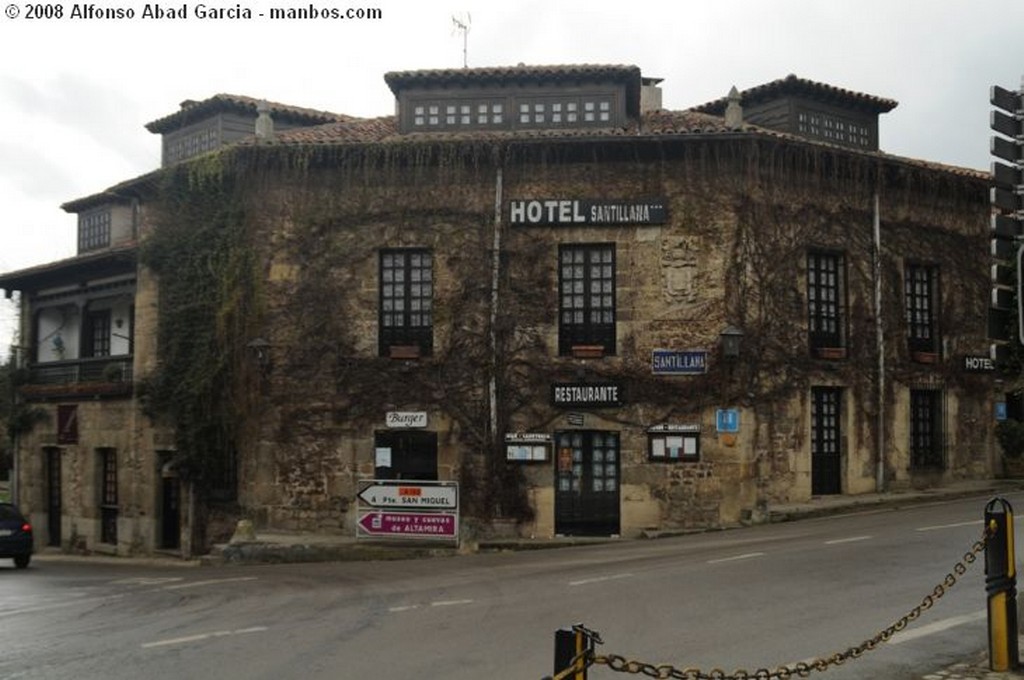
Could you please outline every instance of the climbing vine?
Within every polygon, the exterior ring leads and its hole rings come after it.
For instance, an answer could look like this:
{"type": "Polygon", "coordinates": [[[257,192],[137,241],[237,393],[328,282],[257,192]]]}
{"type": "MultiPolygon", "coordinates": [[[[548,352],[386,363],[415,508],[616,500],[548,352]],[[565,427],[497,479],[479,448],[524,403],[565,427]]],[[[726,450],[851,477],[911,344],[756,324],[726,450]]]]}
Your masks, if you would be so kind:
{"type": "Polygon", "coordinates": [[[195,163],[180,166],[165,173],[154,229],[144,241],[141,258],[159,280],[159,310],[158,329],[159,363],[143,389],[150,413],[171,423],[175,432],[179,469],[190,478],[202,500],[233,496],[238,428],[248,408],[245,346],[259,315],[259,279],[255,254],[249,240],[244,203],[236,188],[243,178],[224,170],[221,157],[215,154],[195,163]]]}

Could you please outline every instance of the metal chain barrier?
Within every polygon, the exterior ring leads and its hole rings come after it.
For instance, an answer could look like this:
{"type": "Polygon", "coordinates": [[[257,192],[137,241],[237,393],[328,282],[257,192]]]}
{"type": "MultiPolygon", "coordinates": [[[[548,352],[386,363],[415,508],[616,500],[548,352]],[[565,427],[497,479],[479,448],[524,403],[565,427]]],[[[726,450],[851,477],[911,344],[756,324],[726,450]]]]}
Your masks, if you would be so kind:
{"type": "MultiPolygon", "coordinates": [[[[595,665],[603,665],[616,672],[638,674],[664,680],[784,680],[795,677],[809,677],[812,672],[822,672],[856,658],[877,648],[880,644],[888,641],[929,609],[953,587],[984,550],[995,529],[994,522],[984,527],[981,537],[932,591],[922,599],[921,603],[877,634],[859,644],[829,656],[774,669],[761,668],[751,672],[743,669],[738,669],[729,674],[718,667],[707,672],[694,668],[681,669],[669,664],[652,664],[626,658],[615,654],[601,655],[595,654],[592,645],[573,658],[566,669],[551,677],[551,680],[564,680],[595,665]]],[[[586,634],[594,644],[602,644],[602,640],[596,631],[575,626],[586,634]]]]}

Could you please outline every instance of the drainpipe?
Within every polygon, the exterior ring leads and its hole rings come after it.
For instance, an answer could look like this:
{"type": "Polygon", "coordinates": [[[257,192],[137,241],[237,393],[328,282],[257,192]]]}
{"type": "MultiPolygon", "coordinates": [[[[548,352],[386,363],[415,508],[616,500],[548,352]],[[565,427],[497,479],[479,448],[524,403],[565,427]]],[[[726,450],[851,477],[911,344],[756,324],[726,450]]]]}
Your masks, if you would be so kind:
{"type": "Polygon", "coordinates": [[[877,358],[877,388],[876,445],[877,453],[876,491],[880,493],[885,491],[885,456],[884,451],[885,439],[884,422],[885,368],[884,333],[882,311],[882,280],[880,214],[879,195],[876,190],[873,199],[873,256],[874,299],[877,358]]]}
{"type": "Polygon", "coordinates": [[[495,187],[494,222],[492,249],[491,310],[490,315],[491,372],[489,387],[490,428],[492,437],[496,437],[498,425],[497,402],[497,377],[496,373],[497,357],[497,339],[496,326],[499,297],[500,256],[501,238],[501,210],[503,194],[503,177],[502,168],[499,164],[496,170],[495,187]]]}

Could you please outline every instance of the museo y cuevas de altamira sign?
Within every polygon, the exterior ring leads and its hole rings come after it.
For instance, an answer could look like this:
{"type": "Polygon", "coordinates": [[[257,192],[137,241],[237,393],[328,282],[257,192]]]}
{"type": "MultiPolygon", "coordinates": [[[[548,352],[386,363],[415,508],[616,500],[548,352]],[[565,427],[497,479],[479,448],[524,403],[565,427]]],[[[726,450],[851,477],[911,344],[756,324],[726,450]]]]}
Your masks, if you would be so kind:
{"type": "Polygon", "coordinates": [[[569,225],[653,225],[664,224],[667,220],[667,208],[665,199],[625,200],[528,199],[524,200],[510,200],[509,205],[509,223],[514,226],[569,225]]]}

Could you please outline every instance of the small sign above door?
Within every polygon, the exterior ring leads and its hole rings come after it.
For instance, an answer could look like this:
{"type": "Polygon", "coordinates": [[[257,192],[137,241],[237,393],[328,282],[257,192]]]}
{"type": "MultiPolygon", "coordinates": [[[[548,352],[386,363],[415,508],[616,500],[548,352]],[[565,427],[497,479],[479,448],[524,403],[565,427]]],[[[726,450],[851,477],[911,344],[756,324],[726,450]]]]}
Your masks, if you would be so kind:
{"type": "Polygon", "coordinates": [[[394,411],[386,413],[386,424],[388,428],[422,428],[427,426],[427,412],[400,412],[394,411]]]}

